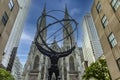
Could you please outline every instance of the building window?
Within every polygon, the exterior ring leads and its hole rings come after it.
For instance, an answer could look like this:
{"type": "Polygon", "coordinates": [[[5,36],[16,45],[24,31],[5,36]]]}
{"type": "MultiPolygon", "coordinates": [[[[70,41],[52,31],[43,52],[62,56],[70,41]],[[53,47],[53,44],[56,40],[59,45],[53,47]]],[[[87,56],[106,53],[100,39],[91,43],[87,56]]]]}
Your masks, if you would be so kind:
{"type": "Polygon", "coordinates": [[[108,25],[108,21],[106,16],[104,15],[101,21],[104,28],[108,25]]]}
{"type": "Polygon", "coordinates": [[[75,66],[73,57],[71,56],[69,59],[69,63],[70,71],[75,71],[75,66]]]}
{"type": "Polygon", "coordinates": [[[8,17],[7,13],[5,11],[2,17],[2,22],[5,26],[9,18],[8,17]]]}
{"type": "Polygon", "coordinates": [[[117,44],[117,42],[113,33],[111,33],[108,38],[109,40],[109,42],[112,48],[117,44]]]}
{"type": "Polygon", "coordinates": [[[120,58],[116,60],[119,70],[120,70],[120,58]]]}
{"type": "Polygon", "coordinates": [[[111,5],[116,12],[117,10],[118,9],[120,5],[120,1],[118,0],[112,0],[111,3],[111,5]]]}
{"type": "Polygon", "coordinates": [[[8,4],[8,5],[11,11],[13,9],[14,5],[13,0],[10,0],[8,4]]]}
{"type": "Polygon", "coordinates": [[[5,52],[3,52],[3,55],[5,55],[5,52]]]}
{"type": "Polygon", "coordinates": [[[85,70],[87,67],[88,69],[88,61],[84,61],[85,70]]]}
{"type": "Polygon", "coordinates": [[[39,66],[39,56],[38,55],[35,57],[33,69],[36,70],[38,70],[39,66]]]}
{"type": "Polygon", "coordinates": [[[98,12],[98,14],[101,10],[101,4],[99,0],[96,7],[96,8],[98,12]]]}

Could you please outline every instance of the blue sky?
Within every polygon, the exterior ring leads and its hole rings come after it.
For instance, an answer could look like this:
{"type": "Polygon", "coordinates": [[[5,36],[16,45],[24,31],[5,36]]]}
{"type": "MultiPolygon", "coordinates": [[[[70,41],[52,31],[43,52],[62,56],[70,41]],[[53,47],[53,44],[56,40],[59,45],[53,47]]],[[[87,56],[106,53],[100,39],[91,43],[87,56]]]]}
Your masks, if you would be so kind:
{"type": "MultiPolygon", "coordinates": [[[[64,11],[65,5],[66,3],[69,14],[80,24],[78,26],[80,30],[81,30],[81,27],[83,25],[81,25],[83,17],[86,13],[90,13],[91,5],[92,7],[93,0],[31,0],[31,4],[28,12],[28,15],[25,22],[24,27],[24,28],[21,38],[18,48],[18,50],[17,54],[20,59],[21,63],[24,65],[27,59],[28,54],[30,49],[31,42],[33,41],[36,30],[36,23],[38,18],[41,14],[41,13],[43,10],[44,5],[46,2],[46,9],[47,11],[54,10],[60,10],[64,11]]],[[[81,31],[79,33],[80,40],[79,38],[78,45],[81,46],[81,41],[82,31],[81,31]]]]}

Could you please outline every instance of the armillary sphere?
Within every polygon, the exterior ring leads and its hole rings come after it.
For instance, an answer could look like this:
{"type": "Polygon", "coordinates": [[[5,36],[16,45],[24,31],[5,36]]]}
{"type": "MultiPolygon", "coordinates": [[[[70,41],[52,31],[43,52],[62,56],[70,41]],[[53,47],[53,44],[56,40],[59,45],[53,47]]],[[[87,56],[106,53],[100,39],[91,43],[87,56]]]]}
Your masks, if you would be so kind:
{"type": "MultiPolygon", "coordinates": [[[[72,37],[73,39],[72,35],[78,35],[77,32],[78,34],[77,29],[77,23],[68,13],[67,15],[68,17],[66,18],[62,17],[64,18],[60,18],[61,15],[65,15],[65,12],[60,10],[51,10],[53,11],[49,11],[45,13],[44,13],[38,18],[37,23],[37,38],[39,37],[40,38],[42,42],[40,44],[42,45],[40,46],[44,48],[44,50],[49,51],[51,51],[59,54],[62,52],[61,51],[53,50],[50,46],[51,45],[54,43],[51,41],[50,41],[55,35],[56,37],[56,43],[61,44],[65,45],[64,44],[64,40],[70,39],[68,40],[70,41],[69,44],[66,44],[70,47],[67,47],[69,51],[69,49],[70,49],[76,44],[74,43],[73,45],[73,41],[72,37]],[[51,31],[51,33],[47,33],[46,36],[47,34],[47,38],[45,38],[44,39],[43,34],[45,34],[44,32],[48,31],[47,32],[51,31]],[[70,25],[72,28],[71,30],[69,27],[70,25]],[[64,36],[63,31],[64,29],[65,34],[64,36]],[[52,15],[56,15],[59,17],[57,17],[52,15]]],[[[63,50],[62,51],[63,52],[65,52],[68,50],[63,50]]],[[[38,39],[37,40],[37,42],[39,42],[38,39]]],[[[74,38],[76,38],[75,36],[74,38]]]]}

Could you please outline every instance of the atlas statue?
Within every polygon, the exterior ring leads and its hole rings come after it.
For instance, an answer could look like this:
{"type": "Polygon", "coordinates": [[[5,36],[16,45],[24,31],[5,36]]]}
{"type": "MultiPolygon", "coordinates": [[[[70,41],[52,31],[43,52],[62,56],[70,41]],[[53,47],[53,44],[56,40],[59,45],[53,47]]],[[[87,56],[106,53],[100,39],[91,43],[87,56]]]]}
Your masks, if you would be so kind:
{"type": "MultiPolygon", "coordinates": [[[[49,15],[48,13],[54,12],[54,10],[52,11],[50,11],[46,13],[48,14],[44,13],[38,18],[37,25],[37,34],[35,38],[35,44],[39,51],[44,55],[48,56],[50,58],[51,64],[49,69],[48,67],[48,73],[49,77],[48,75],[48,80],[51,80],[53,72],[54,73],[55,73],[56,80],[60,80],[59,76],[60,78],[59,71],[58,62],[60,58],[65,57],[72,53],[73,50],[74,52],[75,46],[74,42],[72,45],[72,39],[71,36],[73,33],[74,32],[77,30],[77,24],[75,20],[71,18],[72,19],[61,19],[59,20],[53,16],[49,15]],[[64,29],[66,32],[66,36],[65,36],[61,39],[56,42],[64,41],[62,40],[69,38],[70,38],[70,40],[71,46],[70,44],[69,49],[66,50],[62,52],[62,51],[59,52],[54,50],[48,46],[47,42],[46,44],[47,40],[46,42],[47,39],[44,39],[43,35],[46,29],[52,27],[50,26],[54,27],[52,25],[58,24],[58,23],[63,27],[58,29],[60,30],[56,30],[52,35],[50,34],[49,33],[50,37],[54,35],[59,31],[62,29],[64,29]],[[55,20],[55,22],[53,22],[47,25],[43,25],[43,21],[44,22],[46,17],[51,18],[55,20]],[[66,27],[70,24],[74,24],[75,26],[73,30],[69,32],[68,28],[66,27]],[[42,42],[42,44],[39,43],[38,38],[40,38],[42,42]],[[70,22],[65,25],[63,24],[65,21],[70,22]],[[44,27],[42,30],[41,26],[45,26],[44,27]]],[[[63,13],[65,12],[61,11],[59,11],[63,13]]]]}

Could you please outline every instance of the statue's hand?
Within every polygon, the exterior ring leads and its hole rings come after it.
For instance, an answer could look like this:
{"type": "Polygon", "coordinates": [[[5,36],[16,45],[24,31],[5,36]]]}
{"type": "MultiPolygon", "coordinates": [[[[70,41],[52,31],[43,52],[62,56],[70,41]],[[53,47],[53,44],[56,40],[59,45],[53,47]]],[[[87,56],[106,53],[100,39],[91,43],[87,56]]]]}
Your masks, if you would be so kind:
{"type": "Polygon", "coordinates": [[[34,40],[33,42],[36,46],[38,44],[37,40],[34,40]]]}
{"type": "Polygon", "coordinates": [[[34,42],[37,46],[38,42],[37,41],[34,42]]]}
{"type": "Polygon", "coordinates": [[[37,42],[37,36],[35,39],[35,42],[37,42]]]}

